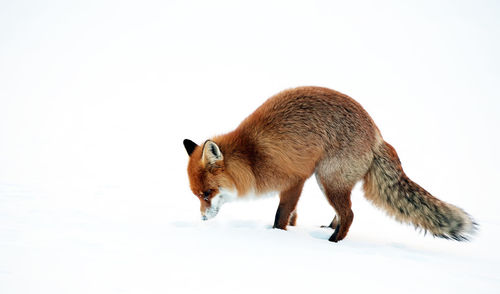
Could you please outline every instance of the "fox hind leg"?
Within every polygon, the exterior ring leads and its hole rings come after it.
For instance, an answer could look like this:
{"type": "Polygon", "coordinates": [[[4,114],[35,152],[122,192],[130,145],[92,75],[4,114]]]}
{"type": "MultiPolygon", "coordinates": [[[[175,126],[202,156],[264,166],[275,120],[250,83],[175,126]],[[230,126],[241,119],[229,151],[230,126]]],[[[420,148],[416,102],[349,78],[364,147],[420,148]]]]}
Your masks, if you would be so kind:
{"type": "Polygon", "coordinates": [[[327,156],[317,164],[315,175],[318,183],[323,193],[336,212],[336,216],[328,226],[335,230],[329,241],[337,242],[345,238],[352,223],[354,215],[351,208],[351,192],[355,184],[365,176],[373,160],[373,152],[360,150],[355,148],[357,146],[350,146],[352,147],[348,153],[345,149],[342,154],[327,156]]]}
{"type": "Polygon", "coordinates": [[[351,208],[351,202],[350,197],[351,191],[347,190],[345,191],[332,191],[328,192],[327,197],[330,203],[334,208],[337,213],[338,219],[337,224],[333,223],[332,226],[335,226],[335,230],[333,234],[328,241],[337,242],[345,238],[348,232],[353,220],[354,215],[351,208]]]}
{"type": "Polygon", "coordinates": [[[354,215],[351,208],[352,205],[350,197],[352,188],[353,188],[354,184],[346,184],[341,177],[333,175],[326,177],[321,174],[317,174],[316,176],[321,189],[325,195],[328,201],[337,214],[328,227],[335,229],[335,231],[328,241],[337,242],[345,238],[352,223],[354,215]]]}

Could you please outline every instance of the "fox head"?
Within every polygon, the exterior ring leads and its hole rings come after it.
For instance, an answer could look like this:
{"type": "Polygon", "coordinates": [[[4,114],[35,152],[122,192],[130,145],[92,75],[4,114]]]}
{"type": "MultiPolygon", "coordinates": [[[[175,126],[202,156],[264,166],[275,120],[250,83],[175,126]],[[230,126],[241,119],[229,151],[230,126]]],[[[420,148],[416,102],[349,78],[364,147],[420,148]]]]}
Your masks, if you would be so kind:
{"type": "Polygon", "coordinates": [[[227,202],[235,197],[233,190],[234,184],[230,176],[225,172],[226,168],[224,162],[224,157],[219,147],[214,141],[208,140],[201,146],[186,138],[183,142],[185,148],[189,156],[188,170],[188,175],[191,189],[195,196],[199,199],[201,216],[202,220],[206,220],[215,217],[223,203],[227,202]]]}

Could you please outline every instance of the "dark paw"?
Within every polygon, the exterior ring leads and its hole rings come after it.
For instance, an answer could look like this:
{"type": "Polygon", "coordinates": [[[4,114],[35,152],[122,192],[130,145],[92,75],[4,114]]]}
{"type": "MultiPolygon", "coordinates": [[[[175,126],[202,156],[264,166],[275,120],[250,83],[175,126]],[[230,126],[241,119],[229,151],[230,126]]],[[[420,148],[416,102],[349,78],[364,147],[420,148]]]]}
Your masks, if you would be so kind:
{"type": "Polygon", "coordinates": [[[332,242],[336,243],[340,240],[336,240],[336,235],[335,238],[333,236],[329,238],[329,241],[332,242]]]}
{"type": "Polygon", "coordinates": [[[273,229],[287,230],[286,229],[286,227],[274,226],[273,225],[273,229]]]}
{"type": "Polygon", "coordinates": [[[340,227],[341,226],[337,225],[334,232],[330,238],[329,239],[330,242],[335,242],[335,243],[339,241],[338,236],[339,231],[340,227]]]}

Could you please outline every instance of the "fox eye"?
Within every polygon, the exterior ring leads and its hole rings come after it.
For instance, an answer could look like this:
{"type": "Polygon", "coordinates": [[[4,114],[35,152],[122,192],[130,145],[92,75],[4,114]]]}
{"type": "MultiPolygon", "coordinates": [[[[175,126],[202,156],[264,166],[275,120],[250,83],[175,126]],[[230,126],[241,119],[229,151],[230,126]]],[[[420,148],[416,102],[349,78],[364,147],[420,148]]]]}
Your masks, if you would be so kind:
{"type": "Polygon", "coordinates": [[[203,196],[204,200],[208,200],[208,197],[211,195],[212,191],[211,189],[208,190],[203,192],[203,196]]]}

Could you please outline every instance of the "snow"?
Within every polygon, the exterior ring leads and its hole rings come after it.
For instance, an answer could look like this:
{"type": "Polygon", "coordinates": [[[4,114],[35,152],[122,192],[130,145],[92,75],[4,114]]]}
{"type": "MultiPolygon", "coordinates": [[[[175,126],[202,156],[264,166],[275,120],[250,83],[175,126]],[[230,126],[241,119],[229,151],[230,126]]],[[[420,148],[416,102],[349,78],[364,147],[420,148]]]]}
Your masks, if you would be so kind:
{"type": "MultiPolygon", "coordinates": [[[[148,293],[183,292],[229,293],[235,291],[245,293],[283,291],[289,292],[330,290],[359,292],[376,291],[419,293],[467,292],[494,293],[499,283],[499,257],[497,253],[499,222],[481,221],[481,232],[473,242],[461,243],[424,237],[406,226],[399,225],[385,217],[379,225],[377,220],[371,224],[370,214],[382,215],[356,206],[354,212],[359,214],[347,239],[336,244],[327,241],[333,231],[318,227],[331,221],[326,218],[320,223],[314,224],[306,218],[315,203],[306,203],[313,195],[305,194],[299,207],[304,213],[299,216],[299,225],[284,231],[271,228],[277,199],[273,198],[257,201],[225,204],[216,218],[205,222],[200,221],[197,206],[188,195],[171,195],[162,187],[124,191],[118,188],[99,188],[93,191],[83,191],[76,188],[57,191],[32,190],[24,187],[2,184],[0,218],[2,232],[0,270],[2,293],[148,293]],[[175,202],[168,197],[186,198],[175,202]],[[386,225],[397,229],[380,228],[386,225]]],[[[327,200],[317,199],[318,204],[327,200]]]]}
{"type": "Polygon", "coordinates": [[[500,140],[496,132],[500,123],[499,78],[500,58],[498,3],[419,2],[411,4],[398,1],[378,2],[285,1],[238,3],[231,1],[190,2],[160,1],[86,1],[81,3],[13,1],[0,3],[0,293],[301,293],[346,292],[357,293],[498,293],[500,289],[500,226],[498,189],[500,140]],[[327,242],[333,230],[319,228],[332,220],[333,213],[313,178],[306,182],[298,207],[298,225],[285,231],[272,229],[278,197],[224,204],[215,219],[201,222],[198,199],[190,193],[186,171],[187,157],[181,140],[188,138],[198,143],[214,135],[229,131],[268,97],[285,88],[301,85],[321,85],[344,92],[359,101],[373,117],[385,139],[395,147],[409,177],[439,198],[463,208],[480,224],[479,231],[470,243],[437,239],[396,222],[368,203],[358,184],[352,194],[354,221],[346,239],[338,243],[327,242]]]}

